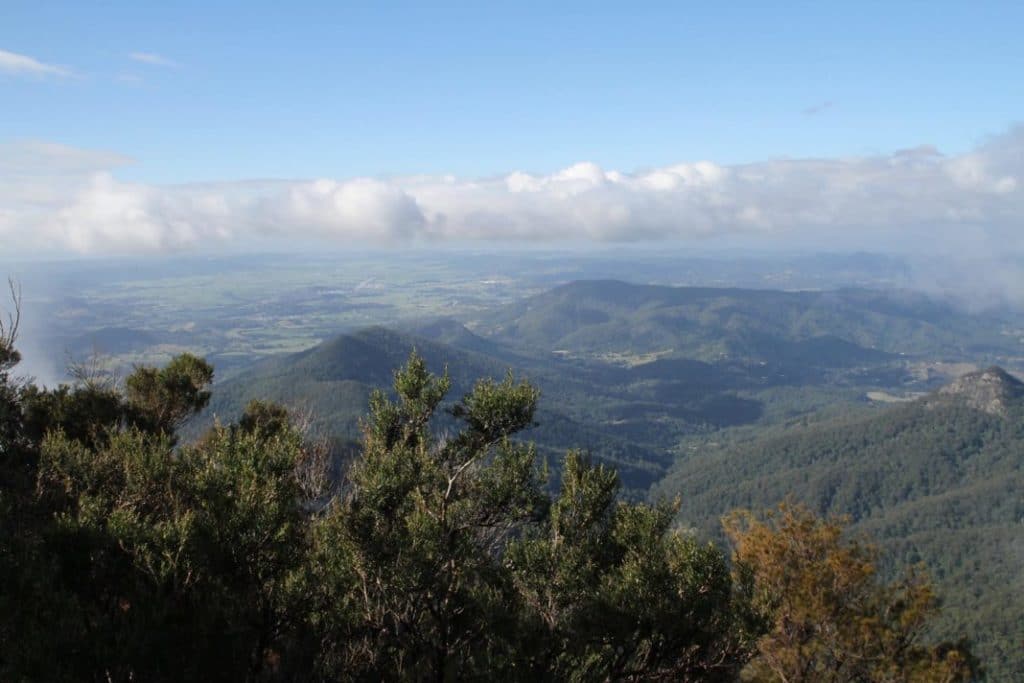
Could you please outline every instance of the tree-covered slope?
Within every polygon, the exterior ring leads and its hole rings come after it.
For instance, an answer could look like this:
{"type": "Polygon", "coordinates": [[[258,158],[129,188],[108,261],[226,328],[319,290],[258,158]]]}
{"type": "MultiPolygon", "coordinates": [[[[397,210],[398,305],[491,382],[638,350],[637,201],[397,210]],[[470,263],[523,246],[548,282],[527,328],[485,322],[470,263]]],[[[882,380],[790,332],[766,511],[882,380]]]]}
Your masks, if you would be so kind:
{"type": "Polygon", "coordinates": [[[1003,335],[999,315],[973,317],[918,293],[863,290],[785,291],[640,285],[616,281],[575,281],[484,315],[476,323],[477,332],[521,346],[588,355],[623,353],[634,355],[668,351],[684,357],[712,360],[724,358],[763,360],[801,358],[806,362],[834,366],[883,361],[890,354],[982,354],[1019,349],[1017,342],[1003,335]]]}
{"type": "Polygon", "coordinates": [[[1020,646],[1024,637],[1024,504],[1024,385],[997,368],[971,374],[934,394],[866,418],[839,418],[782,434],[709,449],[678,462],[654,490],[655,497],[681,497],[680,519],[708,533],[716,533],[720,516],[736,506],[761,510],[790,496],[822,513],[850,514],[857,530],[868,532],[882,543],[892,567],[924,561],[938,581],[947,604],[944,630],[971,633],[1000,676],[1024,675],[1020,646]]]}
{"type": "MultiPolygon", "coordinates": [[[[536,427],[526,432],[526,437],[536,441],[543,454],[551,456],[568,448],[583,448],[621,471],[625,485],[639,494],[661,476],[669,461],[668,447],[679,434],[705,418],[700,405],[709,406],[705,396],[693,404],[667,406],[677,413],[675,421],[650,431],[642,429],[651,419],[620,377],[594,376],[595,371],[549,360],[538,360],[512,353],[446,323],[422,328],[424,334],[441,335],[452,342],[469,344],[481,350],[467,349],[414,334],[376,327],[340,336],[301,353],[264,361],[245,373],[215,386],[209,410],[191,429],[195,433],[215,416],[222,420],[237,419],[250,399],[266,399],[282,403],[298,413],[308,414],[319,432],[349,440],[359,437],[359,425],[372,391],[390,387],[393,371],[414,348],[433,367],[450,369],[453,398],[468,393],[478,377],[501,379],[510,369],[536,383],[542,392],[536,427]]],[[[733,414],[727,395],[713,408],[733,414]]],[[[663,412],[666,406],[651,404],[663,412]]]]}
{"type": "Polygon", "coordinates": [[[466,325],[451,319],[405,322],[402,331],[375,327],[337,337],[300,353],[267,360],[216,387],[206,419],[215,414],[226,420],[239,415],[248,399],[266,397],[308,414],[328,435],[349,439],[357,437],[359,417],[373,389],[389,386],[391,370],[415,347],[432,363],[461,369],[453,379],[455,393],[468,392],[472,378],[501,376],[510,368],[534,381],[542,392],[538,428],[529,433],[547,455],[572,446],[586,449],[622,469],[627,487],[639,492],[661,477],[680,438],[732,426],[771,424],[781,417],[815,410],[839,402],[848,405],[870,391],[908,391],[931,387],[932,377],[916,378],[903,352],[937,353],[917,360],[944,358],[960,360],[971,356],[957,336],[971,337],[975,350],[994,338],[1008,349],[1017,341],[1002,333],[998,317],[975,320],[919,295],[863,291],[809,292],[645,286],[612,281],[584,281],[566,285],[482,316],[466,325]]]}
{"type": "Polygon", "coordinates": [[[455,321],[443,320],[419,324],[403,331],[377,327],[342,335],[304,352],[263,361],[244,373],[215,386],[209,411],[191,430],[194,434],[215,415],[224,421],[237,418],[249,400],[263,398],[276,401],[309,415],[317,429],[331,436],[352,439],[359,436],[359,421],[372,390],[389,386],[392,370],[414,347],[434,366],[452,368],[453,396],[466,393],[475,377],[501,377],[510,369],[534,382],[541,391],[537,426],[526,434],[550,457],[568,448],[580,448],[621,469],[627,488],[640,493],[660,478],[672,459],[671,451],[682,437],[761,420],[766,410],[757,393],[770,387],[814,384],[819,392],[835,392],[826,385],[829,367],[812,367],[778,350],[779,360],[758,363],[710,362],[665,356],[631,366],[564,357],[511,346],[476,335],[455,321]]]}
{"type": "Polygon", "coordinates": [[[305,412],[320,426],[327,426],[336,433],[353,437],[358,436],[358,419],[364,414],[371,390],[390,386],[394,370],[414,347],[434,367],[449,366],[455,391],[467,392],[476,377],[500,377],[508,368],[487,357],[426,339],[379,327],[373,327],[337,337],[305,351],[264,361],[233,379],[216,386],[209,412],[228,419],[235,418],[251,398],[263,397],[289,406],[294,410],[305,412]]]}

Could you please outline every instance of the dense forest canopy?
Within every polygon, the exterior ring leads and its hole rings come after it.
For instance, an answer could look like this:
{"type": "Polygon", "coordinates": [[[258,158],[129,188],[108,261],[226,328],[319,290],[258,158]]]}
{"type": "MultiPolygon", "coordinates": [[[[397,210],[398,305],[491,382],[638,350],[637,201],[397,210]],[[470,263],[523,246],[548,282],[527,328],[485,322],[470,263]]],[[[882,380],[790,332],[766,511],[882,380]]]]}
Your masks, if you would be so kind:
{"type": "Polygon", "coordinates": [[[1012,680],[1024,674],[1020,645],[1024,636],[1024,585],[1020,557],[1024,511],[1022,464],[1024,449],[1024,385],[996,367],[968,374],[935,393],[872,415],[840,416],[800,428],[768,430],[751,436],[720,434],[698,452],[677,462],[652,491],[653,498],[681,498],[680,519],[709,537],[720,536],[719,517],[735,507],[763,508],[791,495],[819,514],[848,514],[856,531],[870,535],[885,550],[880,566],[888,574],[915,563],[926,563],[944,595],[944,613],[934,629],[942,634],[971,633],[990,666],[1012,680]]]}

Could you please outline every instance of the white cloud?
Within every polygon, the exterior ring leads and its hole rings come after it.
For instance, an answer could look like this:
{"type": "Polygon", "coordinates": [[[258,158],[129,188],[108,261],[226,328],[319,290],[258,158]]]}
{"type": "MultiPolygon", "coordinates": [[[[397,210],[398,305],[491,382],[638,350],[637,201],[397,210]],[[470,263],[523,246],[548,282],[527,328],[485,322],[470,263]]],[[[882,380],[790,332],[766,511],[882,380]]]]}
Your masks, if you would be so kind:
{"type": "Polygon", "coordinates": [[[133,52],[129,54],[129,58],[134,61],[150,65],[169,67],[176,67],[180,65],[175,61],[155,53],[145,52],[133,52]]]}
{"type": "Polygon", "coordinates": [[[0,72],[19,75],[68,77],[72,75],[71,71],[64,67],[42,62],[32,57],[0,49],[0,72]]]}
{"type": "Polygon", "coordinates": [[[1016,128],[963,155],[948,156],[928,146],[872,157],[767,161],[729,167],[702,160],[629,173],[607,170],[587,161],[550,174],[514,173],[480,180],[431,175],[406,178],[291,181],[248,181],[182,186],[157,186],[119,182],[111,171],[128,160],[114,154],[35,143],[0,148],[0,241],[28,248],[56,247],[84,253],[171,251],[218,245],[229,247],[264,240],[292,243],[314,240],[344,244],[388,244],[498,241],[531,243],[681,241],[714,237],[744,243],[883,249],[896,246],[927,251],[955,250],[971,244],[1008,251],[1024,247],[1024,128],[1016,128]]]}
{"type": "Polygon", "coordinates": [[[283,192],[262,197],[255,203],[251,223],[265,234],[286,236],[291,230],[286,228],[282,235],[282,226],[292,226],[300,236],[309,235],[322,238],[393,243],[414,238],[425,225],[425,218],[415,200],[399,187],[373,179],[358,179],[341,182],[323,179],[308,183],[296,183],[283,192]]]}

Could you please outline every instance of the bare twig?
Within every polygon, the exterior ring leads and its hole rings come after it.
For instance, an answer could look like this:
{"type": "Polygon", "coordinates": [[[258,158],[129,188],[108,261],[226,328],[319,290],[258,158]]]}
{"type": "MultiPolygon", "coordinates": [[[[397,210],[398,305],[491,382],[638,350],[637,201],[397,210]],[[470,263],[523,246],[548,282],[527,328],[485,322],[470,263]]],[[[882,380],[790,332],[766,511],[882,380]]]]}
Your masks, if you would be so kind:
{"type": "Polygon", "coordinates": [[[94,347],[89,355],[81,359],[75,358],[68,350],[67,355],[67,373],[76,383],[84,388],[103,391],[109,391],[118,387],[122,381],[118,372],[112,368],[111,358],[106,356],[94,347]]]}
{"type": "Polygon", "coordinates": [[[13,349],[15,343],[17,338],[21,315],[22,299],[21,286],[12,278],[8,278],[8,284],[9,292],[13,307],[13,309],[7,316],[6,322],[0,317],[0,347],[13,349]]]}
{"type": "Polygon", "coordinates": [[[293,427],[303,436],[304,444],[302,454],[295,468],[295,477],[305,497],[311,501],[317,500],[329,495],[332,491],[332,484],[330,476],[330,458],[331,452],[329,440],[316,425],[312,409],[306,407],[290,409],[290,420],[293,427]]]}
{"type": "Polygon", "coordinates": [[[20,362],[20,355],[15,347],[17,339],[21,316],[22,297],[20,285],[15,282],[13,278],[9,278],[8,283],[10,296],[12,304],[12,311],[6,315],[6,322],[3,316],[0,316],[0,373],[5,373],[20,362]]]}

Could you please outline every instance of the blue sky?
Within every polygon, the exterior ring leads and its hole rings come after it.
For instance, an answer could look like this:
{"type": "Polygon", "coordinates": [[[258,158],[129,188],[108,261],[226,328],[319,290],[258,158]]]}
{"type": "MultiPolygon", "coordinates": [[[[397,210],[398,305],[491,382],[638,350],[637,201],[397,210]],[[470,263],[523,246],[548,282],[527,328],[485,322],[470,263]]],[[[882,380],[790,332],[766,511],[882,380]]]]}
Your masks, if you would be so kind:
{"type": "Polygon", "coordinates": [[[624,172],[705,158],[724,165],[772,159],[877,154],[926,143],[952,154],[964,152],[1022,118],[1024,97],[1020,76],[1024,61],[1024,2],[682,3],[467,3],[217,2],[52,2],[5,0],[0,11],[0,49],[65,69],[68,76],[0,72],[0,141],[36,140],[117,152],[135,160],[116,172],[121,179],[158,183],[427,173],[485,176],[519,170],[545,174],[584,160],[624,172]],[[168,65],[135,61],[133,52],[160,56],[168,65]]]}
{"type": "Polygon", "coordinates": [[[169,2],[0,0],[0,246],[9,252],[132,253],[305,244],[382,245],[693,242],[866,249],[922,249],[1024,254],[1024,40],[1024,2],[495,3],[169,2]]]}

